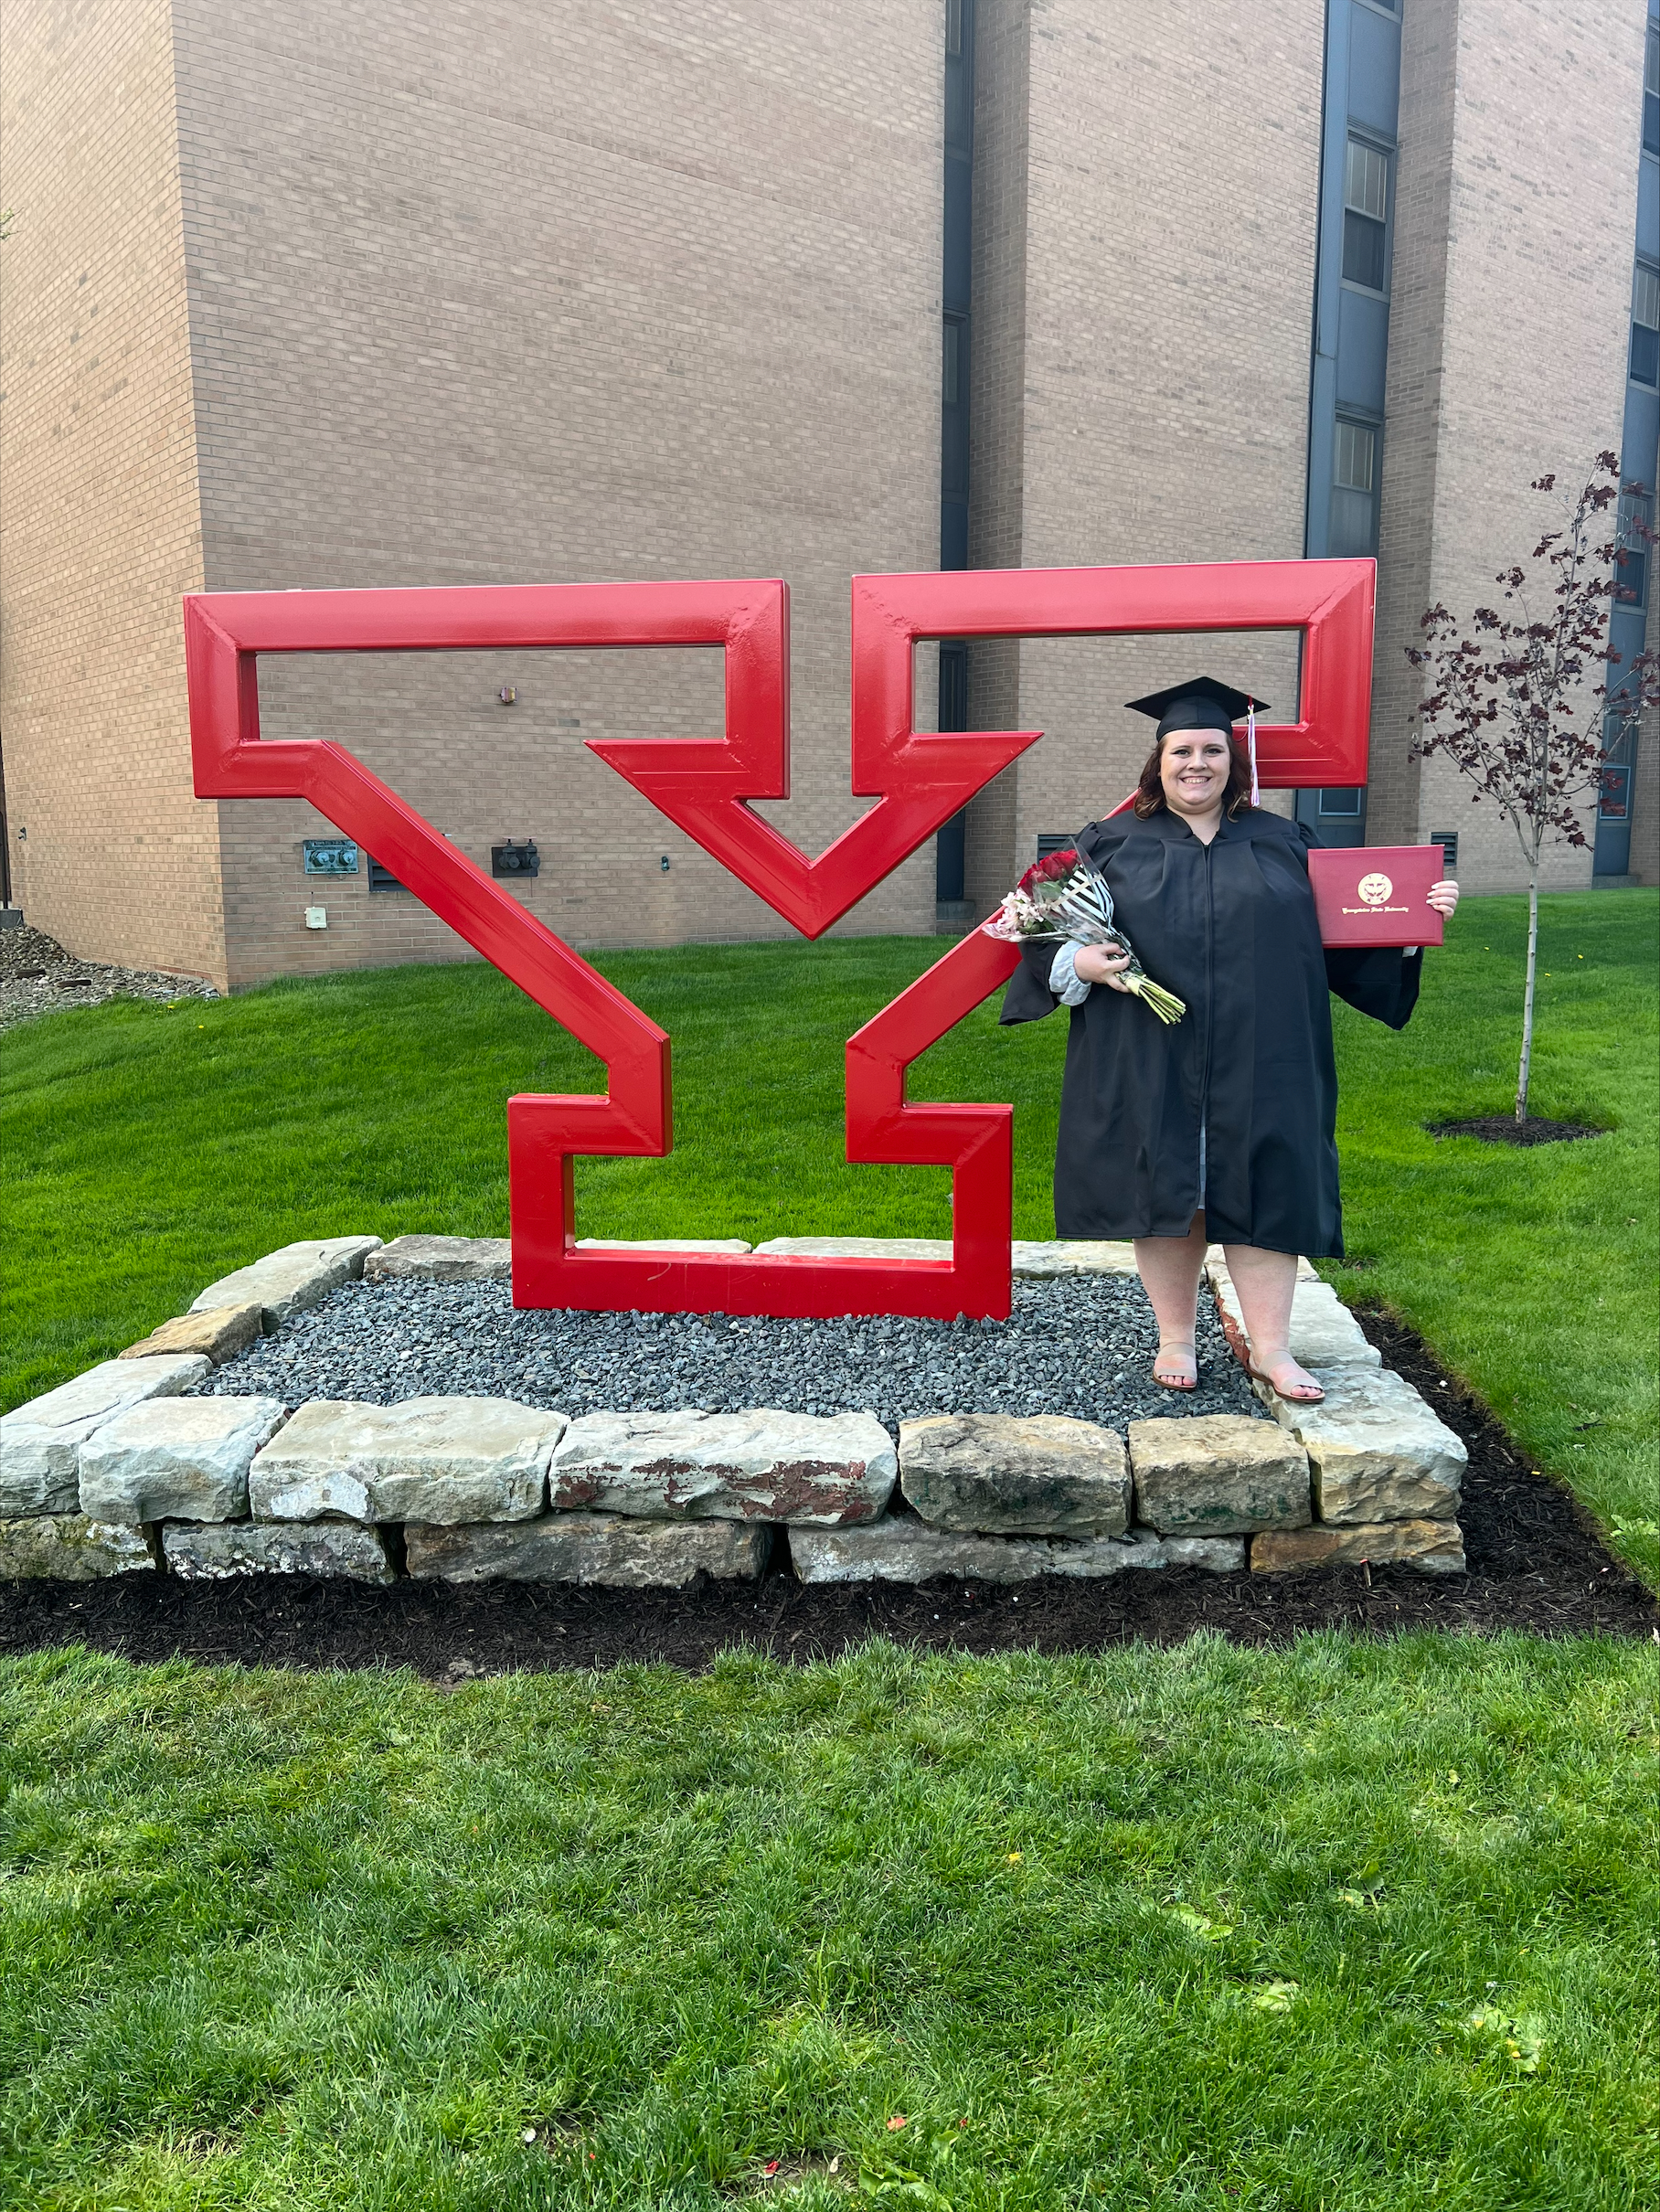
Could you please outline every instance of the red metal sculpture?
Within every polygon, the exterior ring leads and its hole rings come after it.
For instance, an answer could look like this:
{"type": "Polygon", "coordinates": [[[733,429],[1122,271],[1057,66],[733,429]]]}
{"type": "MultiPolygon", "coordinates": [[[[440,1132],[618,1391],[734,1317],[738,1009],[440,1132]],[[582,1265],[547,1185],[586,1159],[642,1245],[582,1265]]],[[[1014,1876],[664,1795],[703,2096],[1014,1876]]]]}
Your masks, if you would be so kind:
{"type": "Polygon", "coordinates": [[[577,1154],[665,1155],[672,1144],[669,1037],[556,936],[334,740],[261,740],[256,673],[259,653],[721,644],[725,651],[726,735],[716,739],[591,740],[591,748],[805,936],[819,936],[1041,734],[1036,731],[936,734],[913,729],[913,649],[919,639],[1298,628],[1304,633],[1302,721],[1258,728],[1262,784],[1360,784],[1366,778],[1375,575],[1369,559],[894,575],[855,579],[852,598],[852,790],[876,803],[824,853],[811,859],[752,810],[751,800],[789,796],[788,591],[781,581],[528,586],[189,595],[184,606],[196,792],[202,797],[299,797],[375,854],[413,893],[607,1064],[604,1096],[517,1095],[507,1102],[514,1301],[518,1306],[820,1315],[867,1313],[1005,1317],[1009,1311],[1013,1111],[1006,1105],[907,1104],[906,1068],[1012,973],[1016,949],[973,932],[848,1042],[846,1149],[849,1161],[951,1165],[954,1233],[951,1260],[844,1260],[576,1250],[572,1164],[577,1154]]]}

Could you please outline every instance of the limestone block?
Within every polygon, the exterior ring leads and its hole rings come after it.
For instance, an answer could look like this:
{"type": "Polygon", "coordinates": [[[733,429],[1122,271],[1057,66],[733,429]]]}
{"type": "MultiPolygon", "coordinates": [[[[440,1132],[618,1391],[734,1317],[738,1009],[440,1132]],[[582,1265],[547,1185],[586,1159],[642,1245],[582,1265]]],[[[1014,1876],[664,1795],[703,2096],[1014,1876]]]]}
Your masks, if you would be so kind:
{"type": "Polygon", "coordinates": [[[103,1423],[127,1409],[151,1398],[178,1395],[210,1372],[209,1358],[198,1353],[102,1362],[55,1389],[14,1409],[0,1420],[0,1515],[75,1513],[79,1506],[79,1454],[81,1444],[103,1423]]]}
{"type": "Polygon", "coordinates": [[[536,1520],[452,1527],[412,1524],[405,1527],[407,1570],[411,1577],[460,1582],[494,1579],[633,1588],[684,1588],[702,1573],[718,1579],[758,1579],[764,1567],[773,1536],[770,1526],[718,1520],[686,1523],[572,1512],[550,1514],[536,1520]]]}
{"type": "Polygon", "coordinates": [[[135,1523],[171,1518],[218,1521],[247,1515],[250,1462],[280,1426],[285,1410],[281,1400],[259,1396],[155,1398],[114,1416],[83,1442],[80,1452],[80,1501],[82,1513],[101,1521],[135,1523]]]}
{"type": "Polygon", "coordinates": [[[1075,1240],[1015,1241],[1012,1247],[1012,1271],[1016,1278],[1039,1280],[1082,1274],[1137,1274],[1133,1245],[1130,1241],[1075,1240]]]}
{"type": "Polygon", "coordinates": [[[364,1258],[363,1277],[367,1281],[417,1278],[442,1281],[511,1281],[511,1244],[509,1239],[410,1234],[378,1246],[364,1258]]]}
{"type": "Polygon", "coordinates": [[[886,1238],[825,1237],[780,1237],[754,1247],[759,1254],[790,1257],[816,1257],[838,1259],[899,1259],[948,1260],[953,1256],[951,1239],[886,1238]]]}
{"type": "Polygon", "coordinates": [[[1291,1571],[1329,1566],[1401,1563],[1426,1573],[1462,1574],[1466,1570],[1462,1532],[1457,1522],[1442,1518],[1396,1521],[1334,1527],[1320,1525],[1294,1531],[1272,1531],[1251,1537],[1250,1566],[1253,1572],[1291,1571]]]}
{"type": "Polygon", "coordinates": [[[117,1356],[125,1360],[168,1354],[198,1353],[206,1356],[216,1365],[222,1365],[239,1355],[261,1334],[263,1309],[256,1300],[191,1313],[165,1321],[145,1339],[128,1347],[117,1356]]]}
{"type": "Polygon", "coordinates": [[[192,1313],[250,1301],[261,1304],[266,1329],[273,1330],[293,1314],[314,1307],[340,1284],[361,1276],[367,1254],[379,1247],[381,1239],[376,1236],[360,1235],[292,1243],[208,1285],[191,1303],[192,1313]]]}
{"type": "MultiPolygon", "coordinates": [[[[1012,1247],[1013,1273],[1018,1278],[1038,1279],[1074,1274],[1136,1272],[1133,1244],[1108,1240],[1016,1240],[1012,1247]]],[[[784,1237],[767,1240],[755,1248],[759,1253],[780,1256],[949,1260],[952,1255],[952,1240],[931,1239],[829,1237],[784,1237]]]]}
{"type": "Polygon", "coordinates": [[[211,1579],[248,1574],[297,1574],[342,1578],[383,1584],[394,1580],[394,1569],[379,1531],[337,1521],[308,1524],[240,1523],[198,1523],[165,1522],[161,1535],[167,1570],[183,1579],[211,1579]]]}
{"type": "Polygon", "coordinates": [[[695,1409],[663,1414],[600,1412],[573,1420],[554,1451],[550,1474],[553,1505],[559,1508],[588,1508],[651,1518],[710,1518],[799,1522],[824,1526],[869,1520],[883,1511],[898,1474],[895,1448],[885,1428],[867,1412],[820,1418],[759,1408],[734,1414],[714,1414],[695,1409]]]}
{"type": "Polygon", "coordinates": [[[748,1253],[752,1248],[746,1240],[735,1239],[615,1239],[588,1238],[576,1239],[577,1249],[628,1251],[735,1254],[748,1253]]]}
{"type": "Polygon", "coordinates": [[[901,1422],[899,1457],[901,1489],[922,1520],[936,1527],[958,1532],[1088,1536],[1122,1534],[1130,1525],[1131,1483],[1123,1441],[1116,1432],[1081,1420],[1059,1416],[1017,1417],[999,1414],[965,1414],[931,1417],[901,1422]]]}
{"type": "Polygon", "coordinates": [[[1458,1512],[1467,1453],[1463,1441],[1441,1421],[1416,1389],[1392,1371],[1352,1367],[1314,1370],[1327,1395],[1320,1405],[1306,1406],[1283,1399],[1263,1382],[1255,1385],[1257,1394],[1282,1424],[1305,1446],[1310,1461],[1316,1514],[1325,1524],[1354,1525],[1421,1518],[1452,1518],[1458,1512]]]}
{"type": "Polygon", "coordinates": [[[151,1537],[142,1526],[104,1524],[77,1514],[37,1514],[20,1518],[0,1519],[0,1579],[46,1579],[81,1581],[137,1570],[155,1569],[151,1537]]]}
{"type": "Polygon", "coordinates": [[[1276,1424],[1245,1416],[1216,1415],[1130,1422],[1129,1445],[1138,1518],[1166,1535],[1236,1536],[1264,1528],[1303,1526],[1312,1519],[1308,1463],[1302,1446],[1276,1424]]]}
{"type": "MultiPolygon", "coordinates": [[[[1248,1540],[1245,1537],[1204,1537],[1170,1536],[1160,1539],[1170,1567],[1190,1566],[1214,1572],[1240,1572],[1247,1568],[1248,1540]]],[[[1132,1529],[1132,1536],[1153,1536],[1155,1532],[1132,1529]]]]}
{"type": "Polygon", "coordinates": [[[1154,1532],[1085,1540],[969,1534],[934,1528],[912,1518],[889,1516],[867,1526],[825,1530],[792,1526],[789,1539],[795,1573],[803,1583],[885,1581],[914,1584],[939,1575],[987,1582],[1018,1582],[1056,1575],[1093,1579],[1134,1568],[1163,1568],[1168,1563],[1164,1544],[1154,1532]]]}
{"type": "Polygon", "coordinates": [[[521,1520],[542,1512],[549,1454],[566,1425],[566,1416],[499,1398],[430,1396],[385,1406],[353,1401],[309,1400],[253,1461],[250,1474],[250,1503],[257,1519],[307,1521],[335,1515],[366,1523],[413,1520],[442,1524],[521,1520]]]}
{"type": "MultiPolygon", "coordinates": [[[[1289,1337],[1291,1356],[1310,1371],[1346,1367],[1379,1367],[1380,1353],[1367,1342],[1359,1325],[1328,1284],[1317,1280],[1299,1280],[1294,1288],[1289,1337]]],[[[1248,1342],[1236,1289],[1224,1268],[1213,1273],[1212,1287],[1226,1335],[1238,1358],[1246,1361],[1248,1342]]]]}

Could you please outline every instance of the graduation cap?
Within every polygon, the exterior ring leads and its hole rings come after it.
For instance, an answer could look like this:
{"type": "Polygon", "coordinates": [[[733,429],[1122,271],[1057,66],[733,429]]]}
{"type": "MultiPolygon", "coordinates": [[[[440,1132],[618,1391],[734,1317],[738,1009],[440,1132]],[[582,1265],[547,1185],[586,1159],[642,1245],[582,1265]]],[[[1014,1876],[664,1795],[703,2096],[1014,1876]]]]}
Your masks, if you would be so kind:
{"type": "Polygon", "coordinates": [[[1252,806],[1259,801],[1255,737],[1256,712],[1269,704],[1207,676],[1185,681],[1126,704],[1128,709],[1156,718],[1158,739],[1171,732],[1190,729],[1215,729],[1229,735],[1239,719],[1247,719],[1252,806]]]}

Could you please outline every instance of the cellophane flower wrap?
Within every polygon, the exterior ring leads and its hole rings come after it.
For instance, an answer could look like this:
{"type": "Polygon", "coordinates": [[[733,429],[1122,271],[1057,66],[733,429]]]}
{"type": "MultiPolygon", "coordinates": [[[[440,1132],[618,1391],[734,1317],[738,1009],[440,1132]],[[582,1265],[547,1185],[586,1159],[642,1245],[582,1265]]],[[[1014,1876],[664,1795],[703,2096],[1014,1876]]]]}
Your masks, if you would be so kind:
{"type": "Polygon", "coordinates": [[[1025,872],[1016,888],[1006,896],[996,914],[981,925],[985,934],[1008,941],[1040,940],[1111,947],[1129,953],[1130,964],[1116,979],[1123,987],[1141,999],[1166,1026],[1179,1021],[1186,1011],[1185,1002],[1148,978],[1126,937],[1116,925],[1112,897],[1103,877],[1073,848],[1046,855],[1025,872]]]}

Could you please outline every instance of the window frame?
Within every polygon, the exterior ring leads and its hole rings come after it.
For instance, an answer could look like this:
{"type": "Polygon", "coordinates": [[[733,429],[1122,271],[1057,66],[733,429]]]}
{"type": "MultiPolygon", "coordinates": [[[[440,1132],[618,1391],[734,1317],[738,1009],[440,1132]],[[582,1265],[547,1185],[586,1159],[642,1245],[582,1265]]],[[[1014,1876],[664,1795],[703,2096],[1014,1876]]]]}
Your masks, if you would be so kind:
{"type": "Polygon", "coordinates": [[[1340,282],[1368,298],[1388,300],[1390,296],[1394,203],[1393,174],[1397,150],[1378,137],[1351,124],[1346,132],[1341,205],[1343,232],[1340,268],[1340,282]],[[1380,238],[1381,282],[1375,285],[1349,273],[1349,219],[1352,215],[1358,222],[1375,227],[1380,238]],[[1374,214],[1368,206],[1350,200],[1352,158],[1357,149],[1382,165],[1382,215],[1374,214]]]}
{"type": "Polygon", "coordinates": [[[1335,544],[1340,535],[1346,539],[1350,533],[1339,533],[1335,526],[1339,495],[1367,500],[1370,513],[1367,548],[1364,553],[1345,552],[1336,558],[1377,558],[1381,506],[1381,465],[1382,421],[1348,409],[1337,409],[1334,417],[1330,480],[1327,492],[1328,506],[1328,544],[1335,544]],[[1340,482],[1338,473],[1346,430],[1367,432],[1370,441],[1372,484],[1368,489],[1340,482]]]}

